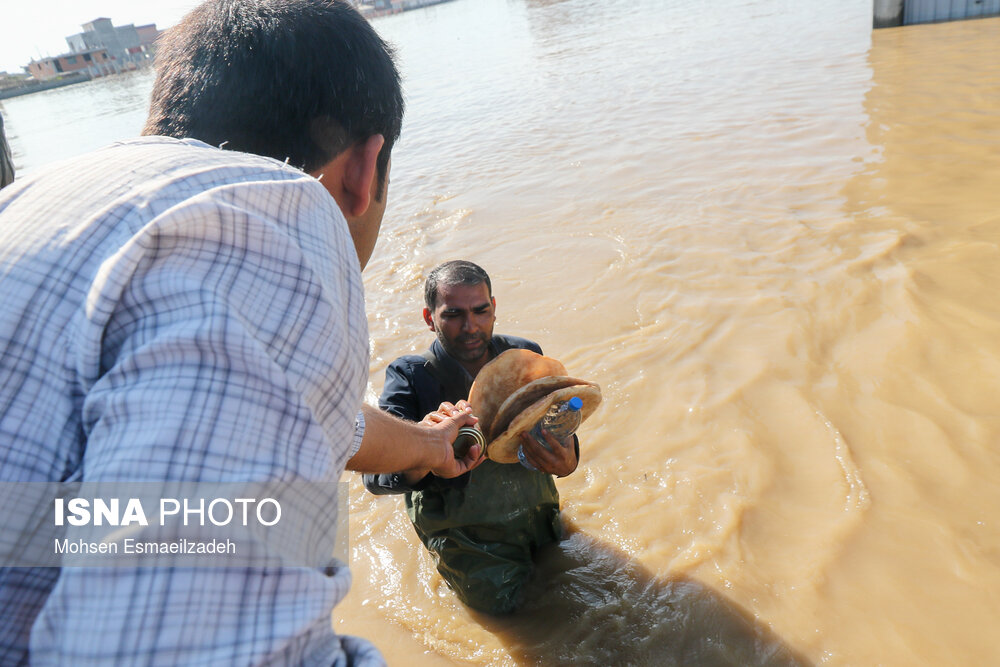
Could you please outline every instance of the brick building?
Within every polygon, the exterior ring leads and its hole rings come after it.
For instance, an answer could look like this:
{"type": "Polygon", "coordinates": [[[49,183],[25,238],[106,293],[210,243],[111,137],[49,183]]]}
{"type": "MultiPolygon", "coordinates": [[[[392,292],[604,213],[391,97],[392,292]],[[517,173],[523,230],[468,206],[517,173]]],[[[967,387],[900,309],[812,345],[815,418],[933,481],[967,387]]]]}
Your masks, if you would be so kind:
{"type": "Polygon", "coordinates": [[[106,49],[102,48],[98,48],[80,52],[63,54],[31,61],[27,68],[29,72],[36,80],[43,81],[65,73],[85,71],[92,76],[107,73],[112,61],[106,49]]]}

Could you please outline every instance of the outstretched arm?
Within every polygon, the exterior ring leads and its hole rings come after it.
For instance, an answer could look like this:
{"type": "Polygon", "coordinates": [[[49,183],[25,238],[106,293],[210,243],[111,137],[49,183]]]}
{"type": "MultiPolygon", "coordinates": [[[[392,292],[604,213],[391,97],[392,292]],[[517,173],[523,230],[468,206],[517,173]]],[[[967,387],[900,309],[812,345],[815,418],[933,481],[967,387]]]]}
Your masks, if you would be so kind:
{"type": "Polygon", "coordinates": [[[468,410],[455,410],[453,414],[433,424],[425,422],[417,424],[399,419],[366,404],[362,409],[365,421],[365,432],[360,449],[347,463],[347,469],[363,472],[382,473],[401,471],[424,471],[417,479],[421,478],[428,472],[444,478],[456,477],[476,467],[480,461],[480,446],[473,446],[462,459],[456,459],[451,443],[456,439],[460,427],[473,424],[477,421],[468,410]]]}

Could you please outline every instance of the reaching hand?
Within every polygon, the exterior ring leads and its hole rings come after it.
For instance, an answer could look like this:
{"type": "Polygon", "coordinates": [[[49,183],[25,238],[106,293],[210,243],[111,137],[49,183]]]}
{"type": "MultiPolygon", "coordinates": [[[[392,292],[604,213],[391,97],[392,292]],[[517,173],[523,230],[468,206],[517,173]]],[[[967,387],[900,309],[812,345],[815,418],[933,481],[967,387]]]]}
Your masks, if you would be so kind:
{"type": "Polygon", "coordinates": [[[478,420],[472,413],[472,408],[465,400],[459,400],[457,405],[447,402],[441,403],[437,411],[429,413],[420,423],[441,436],[440,456],[437,465],[431,467],[430,472],[439,477],[448,478],[457,477],[477,467],[483,461],[482,448],[476,443],[460,458],[456,458],[452,443],[457,439],[459,427],[474,425],[478,420]]]}
{"type": "Polygon", "coordinates": [[[525,459],[540,471],[555,475],[559,477],[564,477],[574,472],[578,464],[575,442],[573,436],[568,437],[565,441],[561,442],[548,432],[543,430],[543,435],[548,445],[548,449],[538,442],[527,432],[523,432],[520,436],[525,459]]]}
{"type": "MultiPolygon", "coordinates": [[[[463,399],[454,404],[446,401],[441,403],[436,411],[427,414],[419,423],[429,426],[440,423],[451,417],[455,416],[461,413],[472,413],[471,405],[463,399]]],[[[474,418],[477,422],[479,418],[474,418]]]]}

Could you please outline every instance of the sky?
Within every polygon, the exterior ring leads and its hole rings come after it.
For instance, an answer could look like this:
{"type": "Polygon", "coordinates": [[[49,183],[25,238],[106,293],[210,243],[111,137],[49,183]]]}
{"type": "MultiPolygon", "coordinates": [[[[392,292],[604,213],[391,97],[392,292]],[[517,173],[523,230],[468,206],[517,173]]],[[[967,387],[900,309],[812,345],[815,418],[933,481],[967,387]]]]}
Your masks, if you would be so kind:
{"type": "Polygon", "coordinates": [[[68,51],[65,37],[82,31],[81,24],[102,17],[110,18],[115,25],[156,23],[158,28],[163,29],[176,23],[185,13],[198,4],[200,0],[4,0],[4,7],[0,12],[0,70],[16,73],[33,58],[55,55],[68,51]]]}

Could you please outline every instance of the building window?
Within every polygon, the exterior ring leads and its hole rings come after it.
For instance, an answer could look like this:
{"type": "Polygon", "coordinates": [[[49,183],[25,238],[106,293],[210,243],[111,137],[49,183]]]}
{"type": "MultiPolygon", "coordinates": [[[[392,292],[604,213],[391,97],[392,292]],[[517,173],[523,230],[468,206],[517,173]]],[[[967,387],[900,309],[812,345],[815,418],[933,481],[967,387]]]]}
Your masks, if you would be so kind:
{"type": "Polygon", "coordinates": [[[76,56],[67,56],[65,60],[67,64],[72,65],[77,63],[77,59],[76,56]]]}
{"type": "Polygon", "coordinates": [[[83,57],[86,62],[91,62],[92,59],[90,54],[83,54],[83,57]]]}

